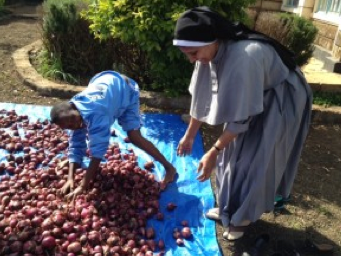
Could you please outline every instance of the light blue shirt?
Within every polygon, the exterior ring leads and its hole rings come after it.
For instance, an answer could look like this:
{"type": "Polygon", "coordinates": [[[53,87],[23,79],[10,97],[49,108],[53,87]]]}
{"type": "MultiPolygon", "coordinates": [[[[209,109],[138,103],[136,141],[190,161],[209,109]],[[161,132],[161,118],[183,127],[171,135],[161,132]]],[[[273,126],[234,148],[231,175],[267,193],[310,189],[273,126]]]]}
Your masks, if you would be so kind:
{"type": "Polygon", "coordinates": [[[114,71],[104,71],[94,76],[89,83],[88,87],[83,91],[73,97],[70,101],[78,110],[83,120],[83,126],[84,128],[72,131],[70,135],[68,157],[70,162],[81,163],[83,156],[85,156],[87,147],[86,140],[87,138],[91,157],[102,159],[108,147],[110,138],[110,128],[117,118],[124,131],[139,129],[141,125],[141,120],[139,110],[139,89],[138,85],[135,81],[120,74],[114,71]]]}

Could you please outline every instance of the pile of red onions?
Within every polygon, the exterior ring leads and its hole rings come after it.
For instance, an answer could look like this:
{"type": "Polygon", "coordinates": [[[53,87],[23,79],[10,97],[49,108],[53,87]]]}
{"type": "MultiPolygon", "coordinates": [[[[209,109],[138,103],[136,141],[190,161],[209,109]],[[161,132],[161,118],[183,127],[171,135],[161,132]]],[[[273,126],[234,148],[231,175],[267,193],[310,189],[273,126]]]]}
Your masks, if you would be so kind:
{"type": "MultiPolygon", "coordinates": [[[[160,183],[156,181],[151,173],[139,167],[137,163],[137,157],[131,149],[128,153],[122,153],[117,144],[110,145],[105,156],[107,161],[100,166],[100,170],[86,193],[79,195],[73,203],[66,201],[64,196],[58,192],[67,179],[68,167],[59,167],[59,163],[65,160],[65,155],[68,145],[68,135],[62,130],[47,121],[38,121],[30,123],[27,116],[17,115],[15,111],[0,110],[0,148],[8,150],[7,161],[0,164],[0,173],[1,177],[0,186],[0,255],[15,255],[34,256],[51,255],[60,256],[88,255],[99,256],[105,255],[116,256],[129,255],[144,256],[153,255],[153,251],[163,256],[165,246],[163,240],[155,239],[155,229],[146,226],[147,219],[154,217],[161,221],[164,217],[159,208],[160,183]]],[[[77,169],[75,175],[75,187],[81,181],[85,170],[77,169]]],[[[180,238],[181,234],[177,234],[176,239],[180,238]]]]}

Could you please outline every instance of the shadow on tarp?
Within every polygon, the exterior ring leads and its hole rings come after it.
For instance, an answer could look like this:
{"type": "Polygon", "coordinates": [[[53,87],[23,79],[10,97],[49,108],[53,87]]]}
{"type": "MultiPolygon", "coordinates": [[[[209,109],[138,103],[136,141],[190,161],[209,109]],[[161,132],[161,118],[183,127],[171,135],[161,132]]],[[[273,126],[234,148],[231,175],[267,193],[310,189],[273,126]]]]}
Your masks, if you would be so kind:
{"type": "MultiPolygon", "coordinates": [[[[220,256],[221,254],[217,242],[214,222],[205,218],[204,213],[214,206],[214,199],[211,186],[210,181],[200,182],[196,180],[197,175],[196,171],[199,160],[203,154],[203,143],[200,134],[195,138],[192,155],[179,158],[176,154],[176,149],[179,141],[185,132],[187,125],[183,123],[179,115],[153,114],[144,114],[142,117],[143,126],[141,129],[141,133],[156,146],[169,161],[174,165],[178,172],[176,181],[168,185],[167,189],[161,194],[160,201],[160,211],[163,212],[165,217],[162,222],[152,218],[148,222],[148,226],[153,226],[156,232],[156,236],[155,240],[164,239],[166,247],[166,256],[182,256],[189,255],[220,256]],[[192,239],[186,240],[184,246],[178,247],[172,235],[174,228],[181,228],[181,220],[187,220],[192,231],[193,235],[192,239]],[[178,206],[174,211],[167,211],[166,207],[169,202],[173,202],[178,206]]],[[[0,103],[0,109],[15,110],[18,115],[28,115],[31,122],[49,119],[49,115],[51,107],[45,106],[28,105],[7,103],[0,103]]],[[[143,168],[143,164],[147,161],[153,160],[150,156],[132,144],[123,142],[127,135],[115,121],[111,129],[115,129],[116,136],[111,137],[110,143],[118,143],[122,150],[133,149],[134,153],[138,156],[138,165],[143,168]]],[[[156,162],[153,171],[157,180],[162,180],[165,173],[162,165],[156,162]]],[[[6,149],[0,152],[0,160],[5,162],[6,149]]],[[[89,160],[85,159],[83,164],[87,166],[89,160]]]]}

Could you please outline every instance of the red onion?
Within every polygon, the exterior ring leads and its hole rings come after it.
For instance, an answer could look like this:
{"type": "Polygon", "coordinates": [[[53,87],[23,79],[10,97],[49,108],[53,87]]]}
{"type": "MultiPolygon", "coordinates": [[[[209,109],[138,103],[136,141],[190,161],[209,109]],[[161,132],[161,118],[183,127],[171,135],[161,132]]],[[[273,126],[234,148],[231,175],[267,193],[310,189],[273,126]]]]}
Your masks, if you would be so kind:
{"type": "Polygon", "coordinates": [[[63,224],[62,229],[63,231],[67,233],[71,233],[73,230],[73,224],[71,222],[67,222],[63,224]]]}
{"type": "Polygon", "coordinates": [[[81,244],[78,242],[74,242],[70,244],[67,248],[67,252],[73,253],[77,253],[81,251],[82,249],[81,244]]]}
{"type": "Polygon", "coordinates": [[[44,248],[51,249],[55,247],[56,245],[56,241],[54,237],[52,236],[46,236],[48,237],[44,237],[42,241],[42,243],[41,243],[44,248]]]}
{"type": "Polygon", "coordinates": [[[185,238],[187,239],[191,237],[192,235],[192,233],[189,227],[184,227],[181,231],[181,235],[185,238]]]}
{"type": "Polygon", "coordinates": [[[16,253],[20,253],[22,251],[23,247],[23,243],[20,241],[14,241],[10,246],[10,248],[11,252],[16,253]]]}
{"type": "Polygon", "coordinates": [[[23,246],[23,251],[27,253],[35,253],[37,244],[36,243],[35,241],[29,240],[30,241],[26,241],[23,246]]]}

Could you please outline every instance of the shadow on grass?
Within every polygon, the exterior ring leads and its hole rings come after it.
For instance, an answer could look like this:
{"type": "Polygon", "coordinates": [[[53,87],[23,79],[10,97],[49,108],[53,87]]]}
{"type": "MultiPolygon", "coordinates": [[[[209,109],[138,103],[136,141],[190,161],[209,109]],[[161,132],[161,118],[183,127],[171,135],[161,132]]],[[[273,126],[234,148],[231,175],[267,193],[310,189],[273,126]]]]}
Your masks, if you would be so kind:
{"type": "Polygon", "coordinates": [[[219,244],[224,256],[241,256],[244,252],[248,252],[254,246],[256,239],[265,234],[269,235],[270,239],[268,243],[266,243],[258,256],[270,256],[276,253],[279,255],[295,256],[294,250],[298,252],[300,256],[327,255],[341,256],[341,248],[331,240],[317,231],[313,227],[309,227],[304,231],[296,230],[292,228],[286,228],[279,224],[267,222],[262,220],[260,220],[249,226],[246,234],[240,239],[234,242],[226,241],[220,238],[219,244]],[[333,253],[322,253],[316,249],[312,249],[306,246],[306,240],[316,243],[329,245],[333,247],[333,253]]]}

